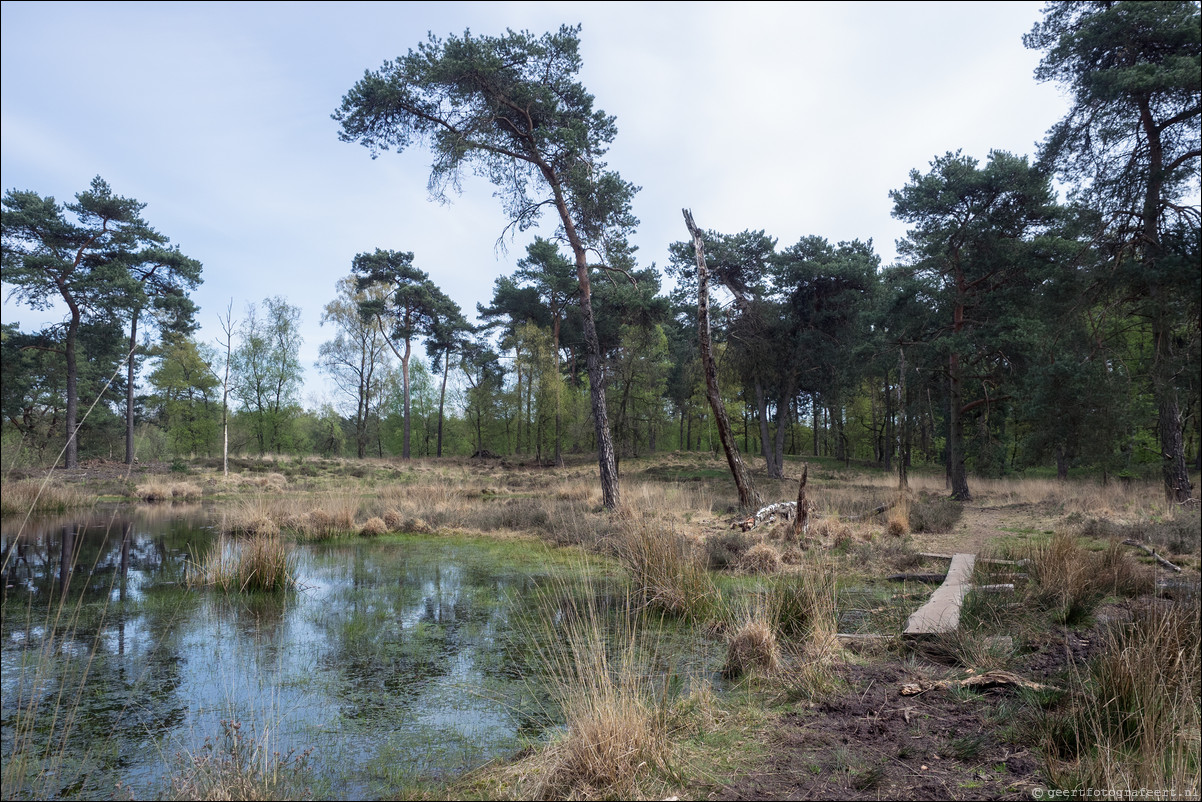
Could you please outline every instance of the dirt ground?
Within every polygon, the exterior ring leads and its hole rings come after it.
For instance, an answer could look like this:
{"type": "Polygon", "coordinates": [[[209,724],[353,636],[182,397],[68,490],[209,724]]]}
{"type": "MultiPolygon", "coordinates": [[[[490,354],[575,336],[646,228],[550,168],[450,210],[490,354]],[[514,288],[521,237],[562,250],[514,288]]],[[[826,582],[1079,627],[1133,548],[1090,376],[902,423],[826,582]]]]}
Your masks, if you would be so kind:
{"type": "Polygon", "coordinates": [[[1031,799],[1031,791],[1040,785],[1038,760],[1025,748],[1006,741],[998,724],[990,719],[1015,691],[1004,689],[982,693],[957,694],[939,690],[904,697],[898,692],[902,684],[929,673],[919,668],[896,663],[865,666],[845,665],[841,672],[846,691],[802,713],[787,714],[779,720],[770,745],[772,756],[756,770],[720,791],[714,798],[737,800],[805,799],[1031,799]]]}
{"type": "Polygon", "coordinates": [[[1032,531],[1051,532],[1063,519],[1063,515],[1042,510],[1039,505],[1026,503],[1001,506],[966,505],[954,532],[945,534],[918,533],[911,536],[915,550],[924,552],[980,554],[992,548],[996,539],[1022,531],[1032,531]]]}

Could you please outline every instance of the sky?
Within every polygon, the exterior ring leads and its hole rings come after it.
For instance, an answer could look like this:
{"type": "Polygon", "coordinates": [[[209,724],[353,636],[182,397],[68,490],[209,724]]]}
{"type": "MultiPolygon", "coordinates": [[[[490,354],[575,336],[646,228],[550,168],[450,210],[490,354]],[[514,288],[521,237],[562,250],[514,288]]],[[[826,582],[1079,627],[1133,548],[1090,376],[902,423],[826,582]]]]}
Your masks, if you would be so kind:
{"type": "MultiPolygon", "coordinates": [[[[412,251],[418,265],[474,320],[477,303],[489,303],[496,277],[512,273],[532,237],[553,235],[555,218],[497,247],[507,222],[488,182],[469,176],[460,195],[444,205],[428,198],[429,152],[419,147],[373,159],[364,147],[341,142],[331,114],[358,79],[434,34],[502,35],[507,28],[539,34],[582,23],[580,80],[619,127],[607,164],[641,189],[634,202],[639,267],[666,264],[669,244],[688,238],[680,209],[690,207],[699,226],[725,233],[763,229],[784,248],[811,234],[837,241],[871,238],[887,266],[906,227],[891,217],[890,193],[946,152],[959,150],[983,161],[992,148],[1027,155],[1069,108],[1063,91],[1032,77],[1041,53],[1024,49],[1021,38],[1041,16],[1042,2],[639,3],[61,3],[4,1],[0,7],[0,182],[3,190],[31,190],[67,203],[100,174],[116,194],[145,202],[144,219],[202,264],[204,283],[192,296],[199,305],[200,340],[221,340],[220,318],[232,300],[234,320],[244,317],[247,304],[280,295],[301,309],[306,408],[335,400],[333,388],[314,366],[320,344],[335,335],[319,318],[356,254],[377,249],[412,251]]],[[[19,306],[4,286],[3,320],[31,330],[62,318],[19,306]]]]}

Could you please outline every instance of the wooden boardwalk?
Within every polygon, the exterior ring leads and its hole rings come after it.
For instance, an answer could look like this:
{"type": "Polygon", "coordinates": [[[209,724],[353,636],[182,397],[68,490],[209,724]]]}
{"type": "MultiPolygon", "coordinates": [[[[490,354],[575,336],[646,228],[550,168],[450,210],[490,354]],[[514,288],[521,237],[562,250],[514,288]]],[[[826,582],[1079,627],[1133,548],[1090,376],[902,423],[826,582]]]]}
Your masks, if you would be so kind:
{"type": "Polygon", "coordinates": [[[948,572],[942,584],[932,594],[928,602],[910,616],[903,634],[910,637],[951,633],[957,631],[962,603],[971,588],[971,579],[976,557],[971,554],[954,554],[948,572]]]}

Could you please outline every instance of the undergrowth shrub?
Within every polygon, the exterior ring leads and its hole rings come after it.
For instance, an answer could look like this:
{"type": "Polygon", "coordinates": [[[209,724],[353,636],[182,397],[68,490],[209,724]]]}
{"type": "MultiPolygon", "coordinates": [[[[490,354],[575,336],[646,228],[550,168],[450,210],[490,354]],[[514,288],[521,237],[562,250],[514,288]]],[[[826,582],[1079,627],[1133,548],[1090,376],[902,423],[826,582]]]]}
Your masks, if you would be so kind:
{"type": "Polygon", "coordinates": [[[711,569],[718,570],[736,567],[741,561],[743,556],[755,541],[744,532],[737,530],[730,530],[720,534],[712,535],[705,540],[705,547],[708,564],[711,569]]]}
{"type": "Polygon", "coordinates": [[[963,514],[963,507],[961,503],[950,498],[934,496],[922,491],[910,506],[910,524],[912,532],[939,533],[951,533],[963,514]]]}

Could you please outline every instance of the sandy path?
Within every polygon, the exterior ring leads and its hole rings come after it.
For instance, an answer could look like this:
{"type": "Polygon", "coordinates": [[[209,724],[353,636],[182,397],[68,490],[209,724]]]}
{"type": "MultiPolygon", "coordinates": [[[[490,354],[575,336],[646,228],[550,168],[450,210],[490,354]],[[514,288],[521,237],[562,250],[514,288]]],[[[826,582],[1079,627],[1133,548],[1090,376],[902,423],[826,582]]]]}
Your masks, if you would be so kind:
{"type": "Polygon", "coordinates": [[[913,535],[914,548],[918,551],[944,553],[966,553],[979,554],[994,547],[994,541],[1005,536],[1017,537],[1023,534],[1040,534],[1052,531],[1060,521],[1060,515],[1050,515],[1034,504],[1014,504],[1002,506],[993,506],[972,504],[965,506],[963,514],[953,532],[940,534],[922,533],[913,535]]]}

